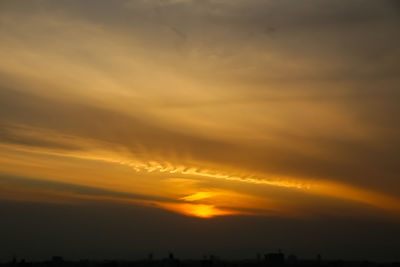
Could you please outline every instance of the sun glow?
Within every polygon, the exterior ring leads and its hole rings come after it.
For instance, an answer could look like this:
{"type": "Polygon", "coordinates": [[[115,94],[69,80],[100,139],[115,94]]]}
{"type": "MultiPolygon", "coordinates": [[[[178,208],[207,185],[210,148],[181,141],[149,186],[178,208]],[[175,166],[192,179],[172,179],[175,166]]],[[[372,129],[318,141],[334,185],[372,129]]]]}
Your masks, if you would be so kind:
{"type": "Polygon", "coordinates": [[[203,204],[175,203],[160,203],[161,207],[175,212],[189,216],[192,216],[200,218],[211,218],[216,216],[231,215],[238,214],[237,212],[223,209],[215,207],[214,205],[203,204]]]}

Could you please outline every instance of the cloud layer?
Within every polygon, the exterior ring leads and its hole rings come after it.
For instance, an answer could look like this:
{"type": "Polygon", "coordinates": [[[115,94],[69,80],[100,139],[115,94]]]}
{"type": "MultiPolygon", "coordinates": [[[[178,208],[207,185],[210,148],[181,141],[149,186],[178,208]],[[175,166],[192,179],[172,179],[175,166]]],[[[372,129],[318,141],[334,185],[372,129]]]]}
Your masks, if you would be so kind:
{"type": "MultiPolygon", "coordinates": [[[[329,213],[359,216],[400,216],[399,166],[396,156],[400,150],[398,115],[400,39],[397,33],[400,22],[399,10],[394,1],[304,1],[301,5],[287,1],[44,1],[22,3],[2,0],[0,15],[0,155],[0,171],[6,175],[25,177],[22,183],[14,183],[12,179],[2,179],[10,198],[17,200],[21,190],[32,192],[31,202],[37,197],[33,191],[49,190],[48,183],[61,183],[50,188],[72,199],[76,195],[134,201],[191,215],[197,210],[204,215],[242,214],[284,216],[310,216],[329,213]],[[31,180],[42,181],[32,188],[31,180]],[[92,191],[78,189],[92,187],[92,191]]],[[[44,199],[51,202],[57,197],[44,199]]]]}

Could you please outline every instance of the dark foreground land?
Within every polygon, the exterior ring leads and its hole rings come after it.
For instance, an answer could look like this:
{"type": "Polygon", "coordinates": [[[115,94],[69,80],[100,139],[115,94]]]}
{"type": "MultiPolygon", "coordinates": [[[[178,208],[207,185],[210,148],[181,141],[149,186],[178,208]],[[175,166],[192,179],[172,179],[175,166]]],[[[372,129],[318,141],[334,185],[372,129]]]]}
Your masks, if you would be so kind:
{"type": "Polygon", "coordinates": [[[314,260],[302,260],[292,255],[285,257],[283,253],[271,253],[265,255],[263,258],[259,256],[257,259],[239,260],[232,261],[219,259],[213,256],[209,256],[199,260],[181,260],[176,258],[171,254],[166,259],[156,260],[150,255],[148,259],[144,260],[129,261],[115,260],[105,260],[101,261],[89,260],[71,261],[65,260],[61,257],[55,256],[51,260],[45,261],[30,262],[23,259],[19,260],[14,258],[11,262],[0,263],[0,267],[87,267],[400,267],[400,262],[388,262],[382,263],[367,261],[355,261],[333,260],[323,260],[319,257],[314,260]]]}

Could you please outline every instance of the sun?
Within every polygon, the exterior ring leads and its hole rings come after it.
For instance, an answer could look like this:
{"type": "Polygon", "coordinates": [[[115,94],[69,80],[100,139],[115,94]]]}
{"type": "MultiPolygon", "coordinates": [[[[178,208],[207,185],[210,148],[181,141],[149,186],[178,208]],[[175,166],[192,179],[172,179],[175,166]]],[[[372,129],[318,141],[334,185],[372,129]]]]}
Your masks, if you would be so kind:
{"type": "Polygon", "coordinates": [[[204,218],[210,218],[214,217],[218,215],[222,215],[227,214],[227,212],[220,210],[214,207],[213,205],[198,204],[196,205],[192,205],[189,207],[188,208],[187,213],[197,217],[204,218]]]}
{"type": "Polygon", "coordinates": [[[165,203],[161,204],[161,206],[166,209],[182,214],[189,216],[191,216],[201,218],[212,218],[218,216],[228,215],[232,215],[236,213],[234,212],[229,210],[225,210],[218,208],[213,205],[205,204],[180,203],[165,203]]]}

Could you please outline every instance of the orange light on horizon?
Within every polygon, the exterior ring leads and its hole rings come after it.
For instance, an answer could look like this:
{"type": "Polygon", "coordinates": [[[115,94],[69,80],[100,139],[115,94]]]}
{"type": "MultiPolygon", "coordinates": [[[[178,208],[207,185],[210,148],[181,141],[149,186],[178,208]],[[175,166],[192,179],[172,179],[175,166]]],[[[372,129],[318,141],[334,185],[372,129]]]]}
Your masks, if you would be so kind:
{"type": "Polygon", "coordinates": [[[239,214],[237,212],[229,210],[225,210],[218,208],[213,205],[206,204],[172,203],[158,203],[160,207],[165,208],[165,209],[189,216],[191,216],[201,218],[212,218],[218,216],[222,216],[239,214]]]}

